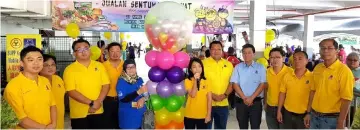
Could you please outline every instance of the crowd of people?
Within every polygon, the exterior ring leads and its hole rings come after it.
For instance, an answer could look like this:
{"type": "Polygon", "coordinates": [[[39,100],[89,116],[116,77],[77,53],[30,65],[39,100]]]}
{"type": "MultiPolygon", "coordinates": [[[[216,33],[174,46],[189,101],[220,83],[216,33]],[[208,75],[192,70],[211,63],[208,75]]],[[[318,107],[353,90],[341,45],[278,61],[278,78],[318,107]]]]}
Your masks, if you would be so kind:
{"type": "MultiPolygon", "coordinates": [[[[254,61],[255,55],[255,46],[246,43],[241,49],[244,62],[236,57],[234,48],[230,47],[224,57],[223,44],[218,41],[211,42],[208,50],[202,46],[199,58],[192,58],[187,69],[187,76],[184,82],[187,93],[187,99],[185,104],[184,123],[185,129],[211,129],[213,125],[215,129],[226,129],[229,113],[229,108],[235,108],[237,121],[240,129],[260,129],[262,111],[265,110],[267,127],[271,129],[344,129],[347,114],[357,88],[360,88],[357,78],[360,78],[359,57],[358,53],[350,53],[347,57],[338,55],[339,45],[334,39],[324,39],[319,44],[322,62],[317,64],[312,71],[306,67],[309,63],[307,53],[299,49],[290,54],[293,58],[288,67],[284,62],[287,54],[282,48],[274,48],[270,51],[268,68],[254,61]],[[345,60],[344,64],[339,60],[345,60]]],[[[68,93],[70,101],[70,108],[71,128],[76,129],[141,129],[144,113],[147,109],[147,89],[142,78],[137,75],[137,66],[134,60],[135,56],[130,55],[125,61],[121,58],[123,54],[121,45],[116,42],[112,42],[102,49],[107,51],[107,59],[100,62],[91,60],[90,43],[81,38],[73,42],[72,47],[76,60],[64,70],[63,79],[56,75],[56,57],[42,53],[41,49],[31,46],[24,48],[20,54],[20,63],[23,70],[19,75],[10,81],[5,89],[4,95],[6,100],[11,106],[20,122],[17,127],[22,128],[60,129],[64,128],[64,94],[68,93]]],[[[98,47],[106,46],[99,42],[98,47]]]]}

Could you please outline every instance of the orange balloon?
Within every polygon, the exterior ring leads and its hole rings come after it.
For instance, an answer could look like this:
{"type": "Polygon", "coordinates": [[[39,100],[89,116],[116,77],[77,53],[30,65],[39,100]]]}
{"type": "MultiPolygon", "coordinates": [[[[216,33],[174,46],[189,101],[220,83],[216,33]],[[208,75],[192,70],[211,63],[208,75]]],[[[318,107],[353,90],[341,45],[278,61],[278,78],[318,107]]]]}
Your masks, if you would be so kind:
{"type": "Polygon", "coordinates": [[[163,128],[168,129],[183,129],[184,127],[184,123],[183,122],[177,123],[173,121],[171,121],[171,122],[164,126],[163,127],[163,128]]]}
{"type": "Polygon", "coordinates": [[[169,49],[169,53],[170,52],[173,54],[179,51],[180,50],[176,44],[175,44],[169,49]]]}
{"type": "Polygon", "coordinates": [[[155,129],[165,129],[165,127],[156,123],[155,124],[155,129]]]}
{"type": "Polygon", "coordinates": [[[168,35],[164,33],[160,33],[159,36],[158,36],[161,43],[161,44],[165,45],[168,38],[168,35]]]}

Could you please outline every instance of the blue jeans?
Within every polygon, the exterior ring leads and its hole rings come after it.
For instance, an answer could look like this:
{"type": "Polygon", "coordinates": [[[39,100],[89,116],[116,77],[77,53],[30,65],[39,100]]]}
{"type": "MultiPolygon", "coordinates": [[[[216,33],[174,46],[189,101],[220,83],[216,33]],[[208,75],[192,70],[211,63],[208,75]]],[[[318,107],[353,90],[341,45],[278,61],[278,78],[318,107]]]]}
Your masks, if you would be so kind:
{"type": "Polygon", "coordinates": [[[208,129],[212,129],[212,124],[214,120],[214,125],[215,129],[226,129],[227,122],[229,113],[229,109],[228,106],[213,106],[212,109],[212,114],[211,112],[212,119],[208,124],[208,129]]]}
{"type": "Polygon", "coordinates": [[[319,116],[312,113],[311,114],[310,125],[310,129],[336,129],[337,123],[337,117],[331,117],[319,116]]]}

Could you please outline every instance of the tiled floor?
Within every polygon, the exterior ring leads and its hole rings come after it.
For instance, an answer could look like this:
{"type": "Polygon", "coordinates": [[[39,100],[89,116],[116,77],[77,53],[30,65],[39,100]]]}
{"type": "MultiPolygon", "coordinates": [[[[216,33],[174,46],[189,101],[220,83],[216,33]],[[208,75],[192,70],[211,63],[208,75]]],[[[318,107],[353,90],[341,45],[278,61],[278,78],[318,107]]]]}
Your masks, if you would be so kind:
{"type": "MultiPolygon", "coordinates": [[[[140,77],[143,78],[143,79],[145,83],[149,80],[148,76],[148,72],[150,69],[150,67],[146,65],[144,58],[145,58],[145,54],[142,54],[140,57],[135,59],[137,66],[137,72],[140,77]]],[[[227,126],[228,129],[238,129],[238,125],[236,117],[235,110],[231,110],[230,112],[228,121],[227,126]]],[[[70,121],[68,113],[67,113],[65,117],[65,128],[71,128],[70,123],[70,121]]],[[[263,111],[262,118],[261,129],[267,129],[267,126],[265,120],[265,114],[263,111]]]]}

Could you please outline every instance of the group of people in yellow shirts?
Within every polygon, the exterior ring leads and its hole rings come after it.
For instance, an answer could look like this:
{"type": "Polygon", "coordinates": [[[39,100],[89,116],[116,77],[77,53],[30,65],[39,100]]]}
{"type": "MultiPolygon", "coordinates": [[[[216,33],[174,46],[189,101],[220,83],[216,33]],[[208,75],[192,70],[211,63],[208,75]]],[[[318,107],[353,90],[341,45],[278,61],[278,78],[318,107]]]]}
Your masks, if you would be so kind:
{"type": "MultiPolygon", "coordinates": [[[[185,87],[187,91],[187,100],[185,108],[184,124],[186,129],[211,129],[214,124],[214,129],[226,129],[229,110],[227,98],[231,92],[235,91],[236,95],[235,100],[236,112],[239,128],[248,129],[249,122],[252,129],[260,129],[263,108],[266,113],[266,121],[269,129],[302,129],[306,128],[319,129],[343,129],[345,125],[345,119],[353,97],[354,77],[350,69],[337,59],[338,43],[332,39],[325,39],[319,43],[321,57],[325,62],[317,65],[312,73],[305,68],[308,61],[307,53],[303,51],[294,52],[294,67],[290,68],[283,63],[285,55],[284,51],[279,48],[272,49],[269,55],[270,67],[266,69],[260,64],[253,61],[255,56],[255,47],[250,44],[245,44],[242,48],[244,62],[234,66],[228,61],[222,58],[223,52],[222,42],[214,41],[210,44],[210,57],[203,60],[195,58],[191,60],[188,69],[188,76],[185,80],[185,87]]],[[[76,61],[64,69],[63,80],[56,74],[56,58],[52,56],[43,54],[41,50],[32,46],[23,49],[20,54],[22,71],[19,75],[10,81],[5,89],[4,96],[15,112],[17,117],[20,121],[18,128],[36,128],[47,129],[64,128],[64,95],[66,91],[70,98],[70,109],[71,127],[75,129],[112,129],[121,128],[119,118],[119,96],[123,100],[138,100],[136,107],[138,109],[145,106],[143,97],[136,97],[147,91],[145,86],[139,85],[135,92],[125,96],[121,92],[117,92],[117,82],[121,76],[127,77],[130,84],[136,83],[143,84],[142,80],[138,82],[134,62],[126,63],[130,68],[121,60],[121,46],[117,43],[108,44],[109,59],[103,63],[90,60],[89,42],[81,38],[73,42],[72,47],[76,61]],[[128,75],[135,72],[134,76],[128,75]]],[[[134,129],[140,128],[137,125],[134,129]]]]}

